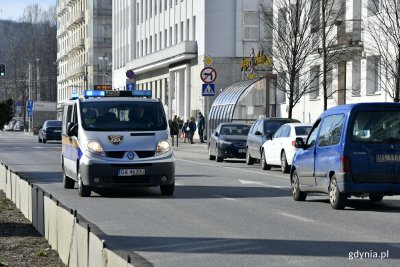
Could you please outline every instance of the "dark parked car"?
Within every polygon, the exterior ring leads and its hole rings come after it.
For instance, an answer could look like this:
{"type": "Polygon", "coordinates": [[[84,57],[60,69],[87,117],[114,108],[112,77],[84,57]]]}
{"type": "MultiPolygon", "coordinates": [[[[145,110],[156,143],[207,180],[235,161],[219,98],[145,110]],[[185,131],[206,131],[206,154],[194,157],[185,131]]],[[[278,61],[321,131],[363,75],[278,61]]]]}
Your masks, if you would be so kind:
{"type": "Polygon", "coordinates": [[[236,123],[220,123],[217,127],[214,133],[211,135],[209,143],[209,159],[214,161],[214,159],[218,162],[222,162],[226,158],[245,158],[246,154],[246,142],[248,133],[250,129],[250,126],[246,124],[236,123]]]}
{"type": "Polygon", "coordinates": [[[246,157],[246,163],[251,166],[255,160],[260,160],[262,153],[262,145],[268,140],[270,140],[275,133],[283,124],[290,123],[301,122],[295,119],[281,118],[263,118],[257,120],[252,126],[248,135],[247,140],[246,146],[247,150],[246,157]]]}
{"type": "Polygon", "coordinates": [[[38,138],[38,142],[41,143],[45,143],[50,140],[61,140],[62,121],[58,120],[47,120],[39,131],[38,138]]]}

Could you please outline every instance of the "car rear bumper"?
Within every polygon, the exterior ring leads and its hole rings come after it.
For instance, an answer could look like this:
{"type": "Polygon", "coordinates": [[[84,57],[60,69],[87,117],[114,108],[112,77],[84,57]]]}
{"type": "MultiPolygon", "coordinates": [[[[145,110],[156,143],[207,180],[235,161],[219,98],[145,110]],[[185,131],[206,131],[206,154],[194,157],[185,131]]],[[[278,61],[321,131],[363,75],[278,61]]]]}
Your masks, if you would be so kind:
{"type": "Polygon", "coordinates": [[[389,195],[399,195],[400,193],[400,184],[398,183],[362,183],[344,182],[338,183],[339,191],[342,192],[351,194],[352,193],[356,194],[371,193],[381,193],[389,195]]]}
{"type": "Polygon", "coordinates": [[[218,157],[229,158],[242,158],[242,159],[246,158],[246,151],[245,146],[242,148],[238,148],[232,145],[222,144],[220,144],[218,150],[218,157]]]}

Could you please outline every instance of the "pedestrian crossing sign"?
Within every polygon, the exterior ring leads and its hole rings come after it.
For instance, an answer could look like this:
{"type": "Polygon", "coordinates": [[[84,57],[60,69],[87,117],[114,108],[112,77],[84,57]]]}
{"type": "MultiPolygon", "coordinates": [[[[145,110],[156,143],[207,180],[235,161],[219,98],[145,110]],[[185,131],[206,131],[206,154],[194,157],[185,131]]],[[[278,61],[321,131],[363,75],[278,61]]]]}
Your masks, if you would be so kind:
{"type": "Polygon", "coordinates": [[[215,84],[203,84],[202,87],[202,96],[214,96],[215,94],[215,84]]]}

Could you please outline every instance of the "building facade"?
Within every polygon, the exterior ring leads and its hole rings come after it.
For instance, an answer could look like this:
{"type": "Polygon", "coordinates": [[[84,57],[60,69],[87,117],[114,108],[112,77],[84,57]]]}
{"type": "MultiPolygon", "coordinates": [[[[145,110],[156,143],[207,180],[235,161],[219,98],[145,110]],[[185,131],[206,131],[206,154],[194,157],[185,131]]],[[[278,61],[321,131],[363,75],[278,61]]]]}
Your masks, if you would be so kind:
{"type": "Polygon", "coordinates": [[[257,0],[248,1],[244,0],[141,0],[130,1],[124,0],[113,0],[113,88],[119,90],[126,90],[127,84],[135,83],[136,89],[145,90],[152,90],[153,96],[161,99],[170,118],[176,115],[185,120],[192,116],[197,117],[200,110],[206,117],[213,101],[220,91],[235,82],[243,79],[240,64],[243,57],[249,57],[252,49],[259,51],[261,41],[266,39],[261,21],[257,11],[257,0]],[[211,73],[215,76],[215,96],[202,96],[202,90],[203,82],[200,76],[201,70],[209,65],[215,69],[216,73],[211,73]],[[129,79],[126,75],[127,71],[134,71],[134,77],[129,79]],[[207,65],[205,59],[211,60],[207,65]]]}
{"type": "MultiPolygon", "coordinates": [[[[377,9],[379,10],[379,1],[358,0],[348,1],[335,0],[335,4],[339,6],[335,9],[341,12],[332,26],[333,34],[336,41],[330,44],[330,51],[341,55],[340,60],[334,62],[332,68],[327,71],[328,90],[328,95],[327,108],[339,105],[362,102],[391,102],[393,101],[384,86],[387,82],[387,74],[382,67],[381,60],[381,56],[374,48],[372,35],[367,26],[378,23],[374,9],[373,2],[378,3],[377,9]]],[[[315,73],[321,73],[322,67],[321,49],[316,49],[314,54],[311,57],[317,58],[312,65],[305,66],[302,72],[307,73],[304,79],[311,79],[315,75],[316,79],[311,82],[316,89],[304,95],[293,109],[293,117],[303,122],[314,122],[324,110],[323,97],[322,76],[315,73]]],[[[286,117],[288,113],[288,98],[279,90],[279,86],[289,86],[281,84],[278,77],[277,88],[277,116],[286,117]]],[[[316,41],[321,48],[321,38],[315,38],[316,41]]],[[[316,21],[320,21],[322,17],[318,17],[316,21]]],[[[387,53],[395,53],[389,49],[387,53]]],[[[280,7],[274,6],[275,11],[280,7]]],[[[322,16],[319,11],[318,16],[322,16]]]]}
{"type": "Polygon", "coordinates": [[[58,69],[57,88],[58,96],[57,100],[58,104],[58,110],[62,109],[63,102],[69,99],[74,92],[81,94],[86,89],[92,89],[97,85],[112,85],[111,67],[112,59],[112,0],[57,0],[57,38],[58,48],[57,59],[58,69]]]}

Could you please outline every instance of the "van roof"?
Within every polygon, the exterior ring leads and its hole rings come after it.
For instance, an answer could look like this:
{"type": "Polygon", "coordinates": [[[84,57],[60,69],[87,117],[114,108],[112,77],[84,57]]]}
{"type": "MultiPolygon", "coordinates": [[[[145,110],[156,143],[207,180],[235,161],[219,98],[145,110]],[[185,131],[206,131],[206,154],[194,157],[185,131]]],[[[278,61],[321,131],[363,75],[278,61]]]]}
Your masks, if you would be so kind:
{"type": "Polygon", "coordinates": [[[319,118],[329,115],[337,113],[338,111],[345,112],[349,112],[353,110],[361,108],[361,109],[368,108],[374,109],[375,108],[400,108],[400,103],[386,102],[371,102],[367,103],[363,102],[365,103],[358,103],[342,105],[333,107],[327,110],[320,115],[319,118]]]}

